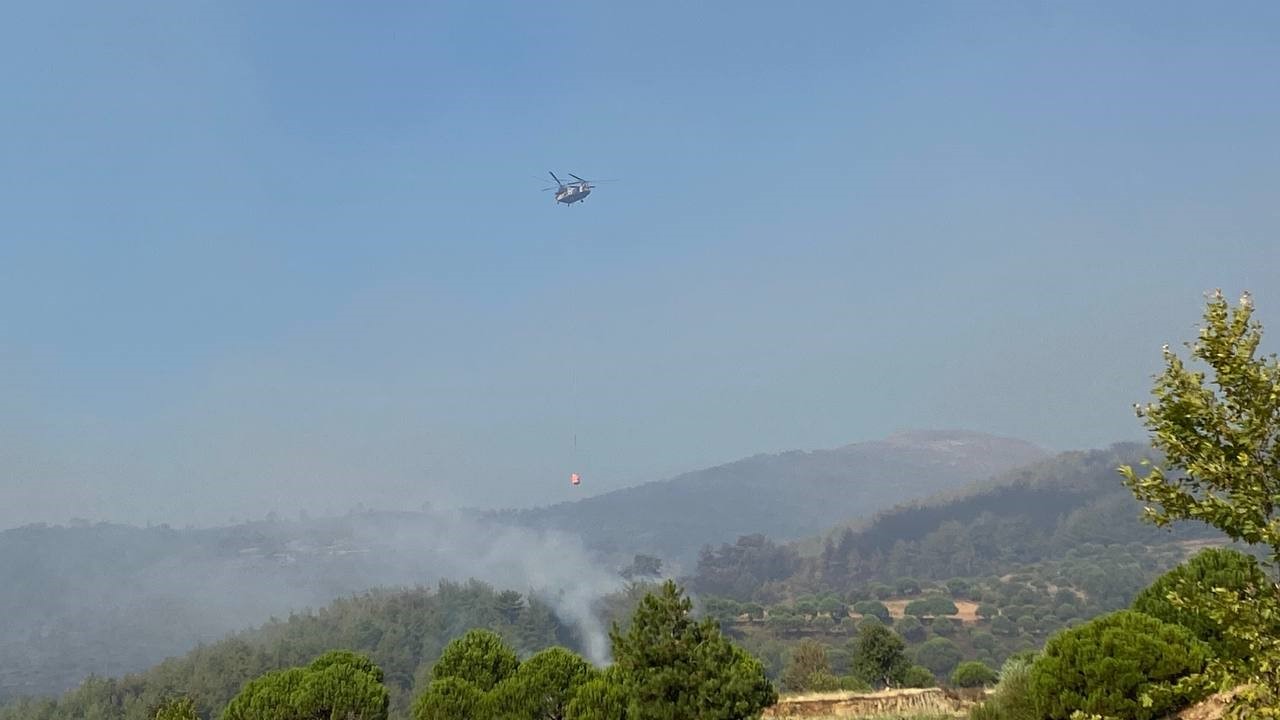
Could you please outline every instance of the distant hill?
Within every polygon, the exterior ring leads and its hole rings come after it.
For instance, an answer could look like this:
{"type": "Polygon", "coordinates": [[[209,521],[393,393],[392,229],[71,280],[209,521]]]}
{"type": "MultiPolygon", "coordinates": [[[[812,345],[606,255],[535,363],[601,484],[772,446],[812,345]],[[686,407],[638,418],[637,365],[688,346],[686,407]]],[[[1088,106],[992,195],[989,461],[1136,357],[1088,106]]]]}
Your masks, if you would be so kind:
{"type": "MultiPolygon", "coordinates": [[[[691,581],[696,590],[745,600],[777,597],[798,592],[830,591],[841,592],[907,577],[937,581],[1006,573],[1016,568],[1051,560],[1091,554],[1098,548],[1131,544],[1150,546],[1220,537],[1220,533],[1200,523],[1180,523],[1161,529],[1142,520],[1142,506],[1122,484],[1116,468],[1151,456],[1149,447],[1125,443],[1104,449],[1063,453],[965,487],[906,502],[786,548],[759,537],[724,545],[702,555],[691,581]]],[[[1109,587],[1104,593],[1122,598],[1136,579],[1100,577],[1095,582],[1109,587]]]]}
{"type": "Polygon", "coordinates": [[[763,534],[782,540],[803,538],[854,518],[865,517],[908,500],[962,487],[1047,457],[1047,452],[1028,442],[967,431],[915,431],[896,434],[881,440],[853,444],[835,449],[753,456],[731,463],[580,500],[537,509],[493,513],[493,518],[533,528],[566,530],[580,533],[590,549],[618,557],[641,551],[679,562],[689,569],[701,546],[735,540],[740,535],[763,534]]]}

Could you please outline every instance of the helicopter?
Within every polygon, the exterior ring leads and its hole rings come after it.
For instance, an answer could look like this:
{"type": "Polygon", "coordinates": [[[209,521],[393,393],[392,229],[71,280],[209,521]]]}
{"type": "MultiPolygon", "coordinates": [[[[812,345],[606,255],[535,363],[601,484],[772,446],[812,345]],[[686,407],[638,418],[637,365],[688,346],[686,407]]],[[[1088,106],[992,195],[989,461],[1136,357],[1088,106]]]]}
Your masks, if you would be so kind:
{"type": "Polygon", "coordinates": [[[595,186],[590,182],[570,173],[568,174],[578,182],[565,182],[558,178],[554,173],[548,172],[556,183],[555,187],[544,187],[542,191],[555,190],[555,201],[569,205],[585,199],[595,186]]]}

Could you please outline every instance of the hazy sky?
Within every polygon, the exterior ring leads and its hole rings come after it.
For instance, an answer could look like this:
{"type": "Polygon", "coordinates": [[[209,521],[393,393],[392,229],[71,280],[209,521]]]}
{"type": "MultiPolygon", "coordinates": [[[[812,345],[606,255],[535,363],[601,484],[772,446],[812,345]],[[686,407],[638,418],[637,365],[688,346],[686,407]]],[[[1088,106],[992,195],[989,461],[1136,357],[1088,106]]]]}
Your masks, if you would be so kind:
{"type": "Polygon", "coordinates": [[[1143,437],[1129,406],[1146,397],[1162,344],[1191,338],[1206,289],[1253,290],[1264,322],[1280,330],[1280,6],[1275,3],[1057,3],[157,2],[26,4],[10,8],[0,29],[0,198],[0,526],[75,516],[136,522],[212,523],[279,512],[436,504],[506,506],[560,501],[758,452],[835,446],[909,427],[962,427],[1025,438],[1059,450],[1143,437]],[[549,170],[616,179],[575,207],[556,206],[540,180],[549,170]],[[574,492],[566,478],[575,469],[587,480],[574,492]]]}

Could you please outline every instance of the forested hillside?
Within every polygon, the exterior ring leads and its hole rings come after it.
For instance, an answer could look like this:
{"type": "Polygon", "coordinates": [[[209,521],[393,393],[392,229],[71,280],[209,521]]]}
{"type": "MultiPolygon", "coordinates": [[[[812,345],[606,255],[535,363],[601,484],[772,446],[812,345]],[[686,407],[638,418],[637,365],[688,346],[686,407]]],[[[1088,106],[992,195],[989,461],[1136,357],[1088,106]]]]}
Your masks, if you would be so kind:
{"type": "Polygon", "coordinates": [[[907,654],[942,679],[963,661],[976,660],[996,669],[1013,654],[1039,647],[1056,632],[1129,605],[1158,576],[1203,547],[1227,542],[1209,526],[1188,524],[1163,531],[1141,520],[1141,508],[1116,470],[1149,454],[1141,445],[1119,444],[1104,450],[1065,453],[960,491],[904,505],[811,542],[787,544],[756,534],[703,551],[690,585],[700,593],[706,610],[720,619],[733,636],[763,659],[772,677],[785,678],[798,642],[816,643],[827,654],[833,672],[845,673],[861,625],[869,619],[888,623],[906,644],[907,654]]]}
{"type": "MultiPolygon", "coordinates": [[[[1116,468],[1146,454],[1138,445],[1118,445],[1105,450],[1067,453],[847,525],[815,541],[790,544],[756,533],[704,550],[688,583],[702,605],[749,647],[761,655],[775,680],[785,671],[787,648],[802,638],[817,636],[837,649],[852,638],[861,602],[885,602],[886,611],[861,608],[892,622],[914,649],[932,640],[952,642],[960,656],[997,664],[1015,651],[1038,645],[1050,632],[1129,603],[1136,592],[1192,549],[1207,532],[1193,525],[1165,532],[1140,521],[1138,504],[1120,482],[1116,468]],[[907,604],[942,593],[965,605],[953,627],[928,621],[918,628],[907,604]]],[[[0,645],[5,694],[57,694],[92,673],[115,676],[142,670],[163,658],[296,608],[322,606],[334,597],[381,586],[432,582],[455,577],[520,578],[522,592],[538,580],[571,591],[553,598],[557,637],[597,621],[602,599],[623,585],[615,566],[598,562],[569,536],[514,528],[503,521],[425,512],[363,514],[307,521],[274,520],[215,530],[138,529],[115,526],[31,527],[0,533],[0,573],[11,580],[0,586],[0,595],[15,611],[2,621],[7,634],[0,645]]],[[[350,640],[363,648],[402,657],[382,664],[394,675],[423,660],[416,631],[395,630],[350,640]]],[[[299,625],[296,631],[334,637],[320,625],[299,625]]]]}
{"type": "Polygon", "coordinates": [[[690,569],[701,544],[731,540],[741,533],[767,531],[779,537],[796,537],[938,489],[955,488],[1043,455],[1028,443],[972,433],[908,433],[834,450],[763,456],[566,505],[514,514],[419,512],[360,512],[334,518],[267,520],[214,529],[143,528],[82,522],[66,526],[36,525],[0,532],[0,606],[14,609],[0,618],[0,699],[18,693],[57,693],[92,673],[112,675],[141,670],[166,657],[291,610],[324,605],[335,597],[380,586],[433,583],[441,579],[472,577],[525,589],[536,585],[571,589],[563,599],[566,613],[580,620],[590,617],[588,605],[620,584],[617,572],[637,551],[656,554],[673,570],[683,558],[690,569]]]}
{"type": "Polygon", "coordinates": [[[556,644],[579,650],[585,646],[581,635],[546,604],[513,591],[500,591],[480,582],[444,583],[432,591],[424,588],[374,591],[339,600],[313,613],[294,614],[168,660],[144,672],[113,679],[94,677],[58,699],[30,700],[0,709],[0,720],[25,720],[63,718],[93,718],[97,720],[145,720],[164,696],[178,691],[192,697],[202,717],[216,717],[246,681],[274,669],[304,664],[327,650],[339,648],[365,652],[384,670],[394,709],[402,716],[407,710],[411,692],[422,671],[434,661],[448,642],[472,628],[489,628],[499,633],[514,649],[525,655],[556,644]]]}
{"type": "Polygon", "coordinates": [[[1211,536],[1210,529],[1189,525],[1163,531],[1141,520],[1141,506],[1121,482],[1117,467],[1136,463],[1150,451],[1136,444],[1119,444],[1103,450],[1064,453],[957,492],[928,498],[878,513],[873,519],[831,532],[819,543],[790,546],[757,535],[703,550],[691,585],[699,592],[738,599],[771,601],[799,592],[843,592],[875,582],[889,582],[906,577],[937,580],[1007,573],[1023,566],[1099,548],[1132,543],[1154,545],[1211,536]]]}
{"type": "Polygon", "coordinates": [[[956,431],[903,432],[882,440],[853,444],[838,449],[755,456],[731,463],[578,501],[538,509],[500,513],[496,517],[522,525],[544,529],[570,529],[581,534],[590,548],[609,555],[653,554],[691,567],[701,546],[731,541],[738,536],[759,533],[778,539],[797,539],[812,535],[815,531],[858,518],[906,501],[965,486],[1046,457],[1046,452],[1027,442],[977,433],[956,431]]]}
{"type": "Polygon", "coordinates": [[[334,518],[264,521],[214,529],[137,528],[117,525],[80,523],[69,526],[31,526],[0,532],[0,645],[0,699],[17,694],[57,693],[73,686],[89,674],[116,675],[142,670],[168,657],[291,611],[324,606],[335,598],[379,587],[433,584],[441,580],[472,577],[525,591],[556,592],[559,612],[574,621],[591,621],[590,603],[622,584],[615,570],[595,564],[573,536],[495,525],[467,515],[426,510],[419,512],[365,512],[334,518]]]}

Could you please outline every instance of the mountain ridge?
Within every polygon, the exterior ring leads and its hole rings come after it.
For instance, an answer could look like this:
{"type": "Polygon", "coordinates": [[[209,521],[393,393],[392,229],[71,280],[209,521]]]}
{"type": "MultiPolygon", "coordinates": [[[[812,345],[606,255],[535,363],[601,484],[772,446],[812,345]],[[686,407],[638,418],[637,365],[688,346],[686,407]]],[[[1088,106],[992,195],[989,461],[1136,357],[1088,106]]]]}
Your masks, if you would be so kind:
{"type": "Polygon", "coordinates": [[[616,557],[632,552],[654,554],[679,563],[691,563],[700,547],[730,540],[745,534],[762,533],[778,539],[799,539],[827,527],[888,508],[897,503],[983,480],[1050,456],[1049,452],[1027,441],[966,430],[902,430],[882,438],[825,449],[760,453],[730,462],[581,499],[535,508],[489,511],[485,516],[527,527],[565,530],[581,533],[590,549],[616,557]]]}

